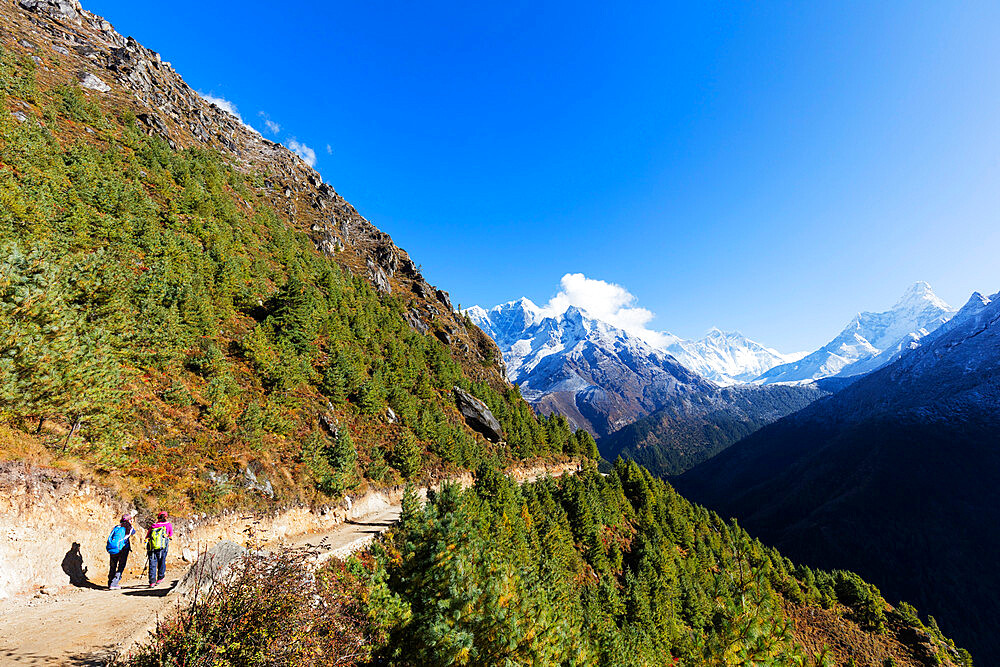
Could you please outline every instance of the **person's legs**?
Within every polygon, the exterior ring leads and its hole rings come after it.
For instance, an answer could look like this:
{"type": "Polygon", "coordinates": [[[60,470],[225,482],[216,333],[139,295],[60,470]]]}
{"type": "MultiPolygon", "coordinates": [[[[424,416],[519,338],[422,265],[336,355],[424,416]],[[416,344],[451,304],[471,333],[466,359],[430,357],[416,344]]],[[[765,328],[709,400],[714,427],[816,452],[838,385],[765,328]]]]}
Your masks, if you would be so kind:
{"type": "Polygon", "coordinates": [[[113,589],[119,587],[121,578],[126,566],[129,550],[123,550],[117,554],[110,554],[109,581],[108,586],[113,589]]]}
{"type": "Polygon", "coordinates": [[[167,552],[167,547],[158,551],[158,572],[157,583],[161,582],[165,577],[165,573],[167,552]]]}
{"type": "Polygon", "coordinates": [[[157,556],[157,552],[152,550],[148,552],[148,575],[149,583],[151,586],[155,584],[156,580],[157,568],[158,563],[157,556]]]}

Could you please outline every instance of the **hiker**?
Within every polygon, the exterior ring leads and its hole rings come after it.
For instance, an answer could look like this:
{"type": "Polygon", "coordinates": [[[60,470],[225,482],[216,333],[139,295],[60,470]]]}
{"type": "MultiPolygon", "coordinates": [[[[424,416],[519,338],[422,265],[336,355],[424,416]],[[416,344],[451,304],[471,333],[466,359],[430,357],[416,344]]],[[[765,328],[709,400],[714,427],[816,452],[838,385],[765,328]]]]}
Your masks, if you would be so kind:
{"type": "Polygon", "coordinates": [[[121,577],[125,569],[129,553],[131,548],[130,537],[136,533],[132,523],[132,516],[129,512],[122,515],[119,525],[113,528],[108,538],[106,549],[110,556],[110,563],[108,579],[108,589],[113,590],[119,589],[121,577]]]}
{"type": "Polygon", "coordinates": [[[168,520],[167,512],[162,511],[157,514],[157,521],[148,528],[146,537],[147,545],[149,580],[149,587],[154,587],[163,581],[165,574],[166,560],[169,543],[169,539],[173,537],[172,525],[168,520]]]}

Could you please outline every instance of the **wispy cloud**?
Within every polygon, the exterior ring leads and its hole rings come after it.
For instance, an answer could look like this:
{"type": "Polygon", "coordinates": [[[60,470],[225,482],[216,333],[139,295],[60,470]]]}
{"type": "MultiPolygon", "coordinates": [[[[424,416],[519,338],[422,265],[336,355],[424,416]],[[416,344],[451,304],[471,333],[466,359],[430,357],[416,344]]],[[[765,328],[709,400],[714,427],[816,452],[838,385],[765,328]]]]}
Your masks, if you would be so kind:
{"type": "Polygon", "coordinates": [[[198,92],[199,96],[206,101],[214,105],[236,117],[240,122],[245,124],[235,104],[221,97],[210,94],[198,92]]]}
{"type": "Polygon", "coordinates": [[[649,329],[647,325],[656,316],[649,310],[635,305],[636,297],[621,285],[600,280],[588,278],[583,273],[569,273],[562,277],[560,290],[542,310],[545,316],[554,316],[563,314],[571,305],[586,311],[592,316],[624,330],[655,346],[664,345],[665,337],[663,333],[649,329]]]}
{"type": "Polygon", "coordinates": [[[326,146],[327,153],[330,155],[334,154],[333,153],[332,145],[328,144],[326,146]]]}
{"type": "Polygon", "coordinates": [[[199,96],[206,101],[216,106],[235,117],[240,123],[253,132],[259,135],[258,130],[247,123],[243,120],[235,104],[224,98],[210,94],[198,92],[199,96]]]}
{"type": "Polygon", "coordinates": [[[303,143],[299,142],[296,138],[292,137],[292,138],[287,139],[287,147],[298,155],[311,167],[315,167],[317,160],[315,150],[303,143]]]}
{"type": "Polygon", "coordinates": [[[265,111],[260,111],[258,115],[262,118],[266,128],[268,132],[275,135],[279,134],[281,130],[281,125],[271,119],[269,115],[265,111]]]}

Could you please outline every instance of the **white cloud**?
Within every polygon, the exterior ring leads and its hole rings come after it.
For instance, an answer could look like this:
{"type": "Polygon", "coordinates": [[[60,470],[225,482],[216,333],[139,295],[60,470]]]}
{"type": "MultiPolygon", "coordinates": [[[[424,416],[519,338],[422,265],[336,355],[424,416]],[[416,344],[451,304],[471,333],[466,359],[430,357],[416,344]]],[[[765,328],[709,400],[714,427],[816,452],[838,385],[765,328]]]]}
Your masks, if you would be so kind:
{"type": "Polygon", "coordinates": [[[333,153],[332,145],[328,144],[326,146],[327,153],[330,155],[334,154],[333,153]]]}
{"type": "Polygon", "coordinates": [[[303,143],[301,143],[295,138],[293,137],[287,140],[287,144],[288,148],[297,154],[311,167],[315,167],[317,160],[315,150],[303,143]]]}
{"type": "Polygon", "coordinates": [[[665,344],[665,335],[646,327],[655,316],[650,310],[635,306],[636,297],[621,285],[588,278],[583,273],[568,273],[561,278],[561,289],[542,310],[544,316],[554,316],[564,313],[571,305],[586,311],[592,316],[628,332],[655,346],[659,346],[665,344]]]}
{"type": "Polygon", "coordinates": [[[236,105],[226,99],[209,94],[198,92],[199,96],[206,101],[217,106],[221,109],[236,117],[240,122],[245,124],[237,109],[236,105]]]}
{"type": "Polygon", "coordinates": [[[260,111],[258,115],[263,119],[266,129],[272,134],[276,135],[280,133],[281,128],[280,124],[272,120],[266,112],[260,111]]]}
{"type": "Polygon", "coordinates": [[[204,93],[198,92],[198,95],[204,100],[215,105],[224,111],[234,116],[240,123],[253,132],[259,135],[258,131],[243,120],[235,104],[224,98],[204,93]]]}

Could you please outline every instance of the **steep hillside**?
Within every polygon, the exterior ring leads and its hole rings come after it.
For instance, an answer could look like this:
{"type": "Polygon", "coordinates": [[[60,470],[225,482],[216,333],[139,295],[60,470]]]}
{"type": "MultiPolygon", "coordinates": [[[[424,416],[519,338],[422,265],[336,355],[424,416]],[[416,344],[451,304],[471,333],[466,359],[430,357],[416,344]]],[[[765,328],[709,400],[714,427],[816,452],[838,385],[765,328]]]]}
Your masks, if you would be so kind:
{"type": "Polygon", "coordinates": [[[762,383],[801,382],[834,376],[849,377],[863,374],[884,366],[897,358],[905,351],[919,345],[919,341],[947,321],[955,311],[936,295],[926,282],[918,282],[911,287],[890,310],[878,313],[861,312],[828,344],[796,361],[773,367],[755,380],[762,383]]]}
{"type": "Polygon", "coordinates": [[[621,456],[636,461],[657,475],[671,476],[680,474],[717,454],[729,446],[763,427],[810,404],[829,393],[812,384],[799,386],[759,386],[745,385],[721,388],[716,391],[671,404],[599,440],[598,446],[603,458],[612,461],[621,456]]]}
{"type": "Polygon", "coordinates": [[[5,456],[30,456],[88,470],[138,502],[154,499],[176,509],[295,500],[474,466],[480,463],[594,450],[589,435],[574,436],[562,420],[539,420],[502,375],[498,350],[488,338],[453,311],[447,294],[428,285],[409,256],[360,215],[295,154],[260,137],[226,112],[200,98],[163,59],[70,0],[2,0],[0,9],[0,428],[34,444],[5,456]]]}
{"type": "Polygon", "coordinates": [[[985,665],[1000,661],[1000,651],[992,621],[1000,612],[995,592],[1000,585],[993,556],[1000,547],[1000,494],[996,482],[1000,468],[1000,299],[976,294],[953,319],[893,363],[862,378],[837,393],[750,436],[676,480],[680,491],[724,514],[738,517],[743,525],[796,558],[823,566],[847,566],[872,580],[891,596],[909,599],[941,618],[942,628],[955,634],[985,665]]]}

